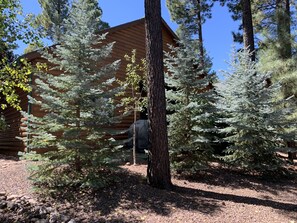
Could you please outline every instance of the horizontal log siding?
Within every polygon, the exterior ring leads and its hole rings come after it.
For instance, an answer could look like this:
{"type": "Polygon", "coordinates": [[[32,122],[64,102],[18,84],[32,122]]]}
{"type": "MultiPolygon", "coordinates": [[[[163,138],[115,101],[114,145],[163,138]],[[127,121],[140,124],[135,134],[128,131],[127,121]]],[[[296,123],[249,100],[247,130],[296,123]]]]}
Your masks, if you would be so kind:
{"type": "MultiPolygon", "coordinates": [[[[11,107],[9,107],[3,111],[3,114],[5,118],[8,128],[0,133],[0,153],[10,155],[17,155],[18,151],[23,151],[25,150],[25,146],[22,141],[16,138],[21,136],[25,134],[25,129],[22,128],[21,123],[21,113],[15,109],[11,107]]],[[[28,106],[27,93],[23,92],[20,91],[21,106],[22,110],[27,111],[28,106]]]]}
{"type": "MultiPolygon", "coordinates": [[[[131,55],[131,51],[136,48],[137,54],[138,62],[146,56],[145,49],[145,30],[144,21],[141,22],[135,25],[122,30],[118,30],[107,35],[107,40],[110,42],[115,41],[115,43],[112,55],[112,59],[110,62],[116,59],[121,59],[121,65],[116,75],[116,78],[123,80],[125,77],[127,63],[124,58],[124,55],[128,54],[131,55]]],[[[165,51],[169,51],[168,44],[175,44],[174,38],[170,32],[163,25],[163,32],[162,30],[163,38],[163,47],[165,51]]],[[[123,119],[121,123],[118,124],[114,127],[117,129],[128,129],[133,122],[133,113],[123,119]]],[[[131,92],[127,92],[126,95],[131,95],[131,92]]],[[[117,101],[121,99],[117,98],[117,101]]]]}
{"type": "MultiPolygon", "coordinates": [[[[121,60],[120,67],[116,74],[116,78],[122,80],[125,78],[126,69],[127,63],[123,57],[127,54],[131,55],[131,51],[136,48],[137,52],[138,63],[143,58],[145,58],[145,30],[144,19],[128,24],[130,25],[125,25],[107,30],[108,34],[105,43],[115,42],[111,57],[106,60],[107,64],[117,60],[121,60]]],[[[5,134],[0,135],[0,153],[6,151],[15,153],[18,151],[24,151],[25,147],[21,141],[16,139],[15,136],[26,136],[26,127],[24,126],[20,127],[20,121],[21,117],[19,112],[10,109],[5,112],[5,117],[13,117],[6,121],[12,126],[5,134]]],[[[163,25],[163,46],[165,51],[169,50],[167,44],[175,44],[174,37],[170,31],[163,25]]],[[[127,130],[133,122],[133,113],[131,115],[124,117],[121,122],[114,126],[113,128],[117,130],[127,130]]],[[[27,56],[33,63],[40,62],[46,62],[36,53],[31,53],[27,56]]],[[[31,113],[39,117],[45,114],[36,106],[31,106],[31,113]]],[[[22,108],[26,111],[28,106],[27,100],[27,96],[22,94],[23,104],[22,108]]],[[[116,136],[117,139],[123,139],[128,138],[126,134],[116,136]]],[[[60,71],[51,71],[52,74],[57,75],[61,73],[60,71]]],[[[117,103],[121,98],[117,97],[116,99],[117,103]]],[[[131,93],[127,91],[127,95],[131,95],[131,93]]],[[[36,96],[34,92],[32,96],[36,96]]],[[[118,115],[119,111],[117,111],[118,115]]]]}

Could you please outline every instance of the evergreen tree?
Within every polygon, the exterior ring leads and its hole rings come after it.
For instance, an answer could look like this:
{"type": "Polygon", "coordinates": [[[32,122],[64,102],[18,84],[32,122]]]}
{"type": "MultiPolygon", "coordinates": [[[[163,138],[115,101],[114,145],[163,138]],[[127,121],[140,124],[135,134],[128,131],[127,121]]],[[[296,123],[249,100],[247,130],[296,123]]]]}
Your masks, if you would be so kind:
{"type": "Polygon", "coordinates": [[[295,100],[297,100],[297,76],[296,55],[292,56],[292,58],[288,59],[281,59],[277,50],[276,50],[274,45],[270,45],[270,46],[266,48],[261,50],[259,54],[259,69],[264,72],[271,71],[272,75],[271,82],[280,82],[281,86],[281,97],[286,98],[290,97],[293,95],[295,96],[295,100]]]}
{"type": "Polygon", "coordinates": [[[291,109],[282,107],[284,101],[276,100],[280,90],[277,84],[268,85],[267,82],[270,78],[272,74],[259,72],[255,62],[251,61],[248,51],[242,51],[235,55],[231,63],[232,72],[226,72],[227,76],[226,80],[218,86],[218,92],[221,97],[218,104],[218,108],[225,112],[227,116],[220,121],[229,125],[221,131],[229,135],[224,139],[231,144],[226,151],[228,155],[224,157],[224,160],[233,165],[239,166],[249,170],[264,171],[262,172],[275,170],[281,166],[280,160],[275,153],[281,149],[286,149],[284,141],[288,139],[296,139],[296,121],[290,122],[285,118],[291,113],[291,109]],[[293,128],[291,132],[285,131],[289,128],[293,128]]]}
{"type": "Polygon", "coordinates": [[[211,18],[211,9],[213,5],[213,1],[203,0],[167,0],[167,6],[170,12],[172,20],[176,22],[179,26],[178,33],[183,31],[185,27],[191,35],[198,35],[198,40],[200,44],[197,47],[199,48],[202,62],[203,63],[204,56],[203,35],[202,25],[204,24],[207,18],[211,18]]]}
{"type": "MultiPolygon", "coordinates": [[[[294,7],[290,7],[290,4],[297,4],[288,0],[282,1],[278,0],[270,1],[267,0],[259,3],[259,10],[255,17],[258,18],[258,29],[260,34],[262,34],[261,50],[259,54],[260,66],[261,70],[265,72],[268,71],[272,71],[272,82],[279,81],[281,84],[282,93],[280,97],[287,98],[295,95],[294,100],[291,100],[291,106],[297,106],[297,80],[296,51],[295,36],[293,31],[296,26],[296,10],[294,7]]],[[[292,147],[292,151],[297,150],[294,141],[289,141],[287,146],[292,147]]],[[[293,112],[292,116],[289,118],[293,118],[297,116],[297,112],[293,112]]]]}
{"type": "Polygon", "coordinates": [[[277,0],[267,0],[258,4],[258,13],[256,14],[258,31],[263,36],[261,44],[261,51],[259,57],[260,63],[260,67],[264,72],[268,71],[272,71],[272,77],[273,81],[280,81],[282,84],[283,97],[289,97],[293,94],[296,94],[296,84],[297,78],[296,73],[297,69],[295,64],[296,56],[294,52],[296,52],[296,44],[294,44],[294,36],[291,31],[294,26],[295,22],[293,18],[296,13],[295,10],[291,10],[289,0],[281,1],[277,0]]]}
{"type": "Polygon", "coordinates": [[[280,59],[287,59],[291,58],[292,54],[292,50],[294,39],[293,35],[291,30],[296,26],[296,8],[294,11],[294,7],[289,6],[294,3],[289,0],[282,1],[280,0],[266,0],[264,1],[253,1],[253,14],[255,26],[255,31],[262,36],[261,41],[259,45],[260,48],[265,49],[266,47],[271,48],[272,45],[277,52],[280,59]]]}
{"type": "MultiPolygon", "coordinates": [[[[62,35],[66,32],[65,20],[69,15],[69,9],[71,6],[71,0],[38,0],[43,12],[36,17],[35,23],[36,27],[38,27],[45,37],[49,37],[54,43],[60,43],[62,35]]],[[[95,11],[93,16],[101,19],[102,15],[102,11],[98,4],[98,0],[86,0],[86,4],[95,5],[95,11]]],[[[95,28],[97,32],[98,31],[109,27],[107,23],[100,20],[95,28]]]]}
{"type": "Polygon", "coordinates": [[[33,176],[37,182],[46,183],[50,186],[65,185],[75,185],[96,187],[101,186],[105,179],[102,175],[112,163],[111,157],[117,151],[112,142],[110,127],[115,121],[114,112],[115,106],[112,99],[119,89],[112,87],[114,80],[114,75],[119,65],[119,61],[108,64],[106,59],[111,54],[113,43],[103,44],[106,34],[95,35],[100,19],[96,16],[97,5],[84,0],[75,0],[67,20],[65,22],[65,34],[61,36],[61,44],[51,48],[43,55],[53,67],[46,72],[39,73],[35,81],[36,87],[35,91],[39,97],[29,99],[32,103],[46,113],[42,118],[27,114],[29,122],[29,140],[26,145],[32,150],[41,149],[50,149],[50,151],[40,155],[43,161],[33,176]],[[58,70],[63,72],[59,75],[53,75],[58,70]]]}
{"type": "Polygon", "coordinates": [[[178,43],[178,47],[171,46],[171,52],[165,54],[165,65],[168,71],[166,78],[166,84],[170,90],[167,90],[167,109],[172,114],[168,115],[169,127],[169,140],[170,156],[173,167],[177,172],[194,173],[206,166],[212,154],[213,144],[215,140],[215,124],[216,110],[214,105],[215,99],[214,89],[209,89],[209,83],[213,81],[214,76],[210,75],[203,77],[204,72],[210,73],[211,64],[209,59],[205,60],[204,67],[200,62],[201,57],[197,45],[200,43],[191,39],[190,35],[184,31],[178,43]]]}
{"type": "Polygon", "coordinates": [[[38,0],[39,3],[42,9],[42,12],[37,16],[35,21],[36,25],[40,30],[43,34],[43,36],[48,37],[55,43],[61,42],[60,41],[62,36],[65,32],[65,18],[67,18],[69,14],[69,10],[70,4],[69,0],[38,0]]]}
{"type": "MultiPolygon", "coordinates": [[[[297,116],[297,72],[296,59],[297,61],[296,55],[293,55],[292,58],[284,59],[280,58],[279,52],[275,45],[271,44],[260,51],[259,56],[259,67],[262,72],[272,71],[271,82],[279,82],[281,86],[281,91],[277,97],[286,99],[287,98],[291,98],[290,102],[290,106],[295,107],[295,110],[293,110],[291,116],[287,117],[289,121],[294,122],[297,116]]],[[[288,152],[296,152],[297,151],[296,147],[296,143],[292,139],[287,142],[289,148],[288,152]]],[[[292,131],[289,128],[288,131],[292,131]]]]}
{"type": "Polygon", "coordinates": [[[145,0],[145,14],[146,36],[146,54],[148,78],[148,97],[149,135],[151,146],[149,149],[148,160],[148,166],[147,173],[148,183],[153,186],[159,188],[168,189],[172,188],[170,169],[168,147],[167,125],[166,118],[166,107],[165,88],[163,64],[163,47],[162,32],[161,9],[161,5],[160,0],[145,0]]]}

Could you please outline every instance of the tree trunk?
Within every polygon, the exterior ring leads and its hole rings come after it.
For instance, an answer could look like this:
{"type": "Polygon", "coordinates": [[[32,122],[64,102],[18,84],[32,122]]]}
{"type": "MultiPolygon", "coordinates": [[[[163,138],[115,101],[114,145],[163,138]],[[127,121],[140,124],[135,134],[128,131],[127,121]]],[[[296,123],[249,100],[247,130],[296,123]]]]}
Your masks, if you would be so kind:
{"type": "MultiPolygon", "coordinates": [[[[198,35],[199,45],[199,49],[201,58],[201,62],[203,68],[204,66],[204,54],[203,37],[202,25],[201,10],[201,0],[197,0],[198,12],[197,19],[198,17],[198,35]]],[[[207,76],[204,74],[203,74],[203,75],[207,76]]]]}
{"type": "Polygon", "coordinates": [[[160,0],[145,0],[145,16],[146,38],[146,54],[148,78],[148,96],[149,118],[149,135],[151,146],[149,149],[148,159],[147,178],[149,184],[154,187],[165,189],[171,189],[172,185],[171,180],[169,160],[167,131],[166,112],[165,87],[163,64],[163,49],[162,32],[161,9],[160,0]]]}
{"type": "Polygon", "coordinates": [[[251,54],[251,60],[254,61],[255,61],[255,51],[254,36],[253,25],[251,7],[251,1],[249,0],[241,0],[242,8],[242,15],[243,33],[243,40],[245,49],[248,49],[251,54]]]}
{"type": "Polygon", "coordinates": [[[281,59],[287,59],[291,58],[292,54],[291,32],[291,18],[290,5],[290,1],[288,0],[277,0],[276,3],[276,10],[277,30],[277,36],[279,44],[280,44],[279,49],[279,55],[281,59]]]}
{"type": "Polygon", "coordinates": [[[134,104],[134,116],[133,131],[133,150],[132,148],[133,152],[133,165],[136,165],[136,140],[138,136],[137,137],[136,129],[137,113],[137,109],[136,111],[137,107],[136,102],[134,104]]]}

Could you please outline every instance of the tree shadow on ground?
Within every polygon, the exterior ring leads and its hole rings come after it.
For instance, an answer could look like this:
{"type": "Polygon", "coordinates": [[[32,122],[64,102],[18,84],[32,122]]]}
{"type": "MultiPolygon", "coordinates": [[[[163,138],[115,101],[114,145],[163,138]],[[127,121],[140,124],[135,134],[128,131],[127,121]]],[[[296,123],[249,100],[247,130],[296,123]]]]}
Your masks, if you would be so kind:
{"type": "MultiPolygon", "coordinates": [[[[142,212],[154,213],[158,215],[170,215],[172,211],[172,208],[201,212],[206,214],[213,213],[216,211],[220,211],[220,204],[215,200],[195,196],[193,197],[191,193],[184,193],[183,190],[177,189],[170,191],[162,190],[148,186],[143,175],[129,172],[125,170],[121,170],[117,174],[118,181],[114,184],[101,190],[89,192],[91,191],[86,192],[71,190],[73,189],[60,191],[55,194],[52,203],[64,203],[69,202],[75,205],[82,205],[86,207],[88,212],[99,212],[101,216],[108,216],[113,215],[119,210],[142,212]]],[[[138,221],[134,219],[133,223],[138,221]]],[[[121,222],[125,222],[123,218],[121,222]]]]}
{"type": "Polygon", "coordinates": [[[19,158],[16,156],[12,156],[0,154],[0,160],[4,160],[15,161],[19,161],[19,158]]]}
{"type": "Polygon", "coordinates": [[[117,185],[117,186],[104,191],[104,193],[97,194],[95,203],[95,209],[99,209],[104,214],[109,214],[116,208],[120,206],[123,209],[127,210],[132,209],[140,211],[149,211],[149,213],[155,213],[159,215],[170,215],[172,211],[172,208],[201,212],[207,214],[213,213],[216,211],[220,211],[220,206],[217,201],[204,198],[197,197],[190,193],[184,193],[178,190],[167,191],[151,187],[147,185],[143,177],[139,175],[126,173],[123,176],[124,181],[117,185]]]}
{"type": "MultiPolygon", "coordinates": [[[[186,185],[182,186],[174,186],[173,190],[169,191],[153,188],[146,184],[146,179],[141,175],[124,170],[117,172],[117,182],[110,186],[97,191],[89,191],[85,193],[65,190],[61,193],[55,196],[61,202],[69,201],[73,204],[79,204],[85,206],[87,213],[99,213],[102,218],[102,222],[142,222],[136,217],[144,213],[166,216],[170,216],[176,209],[213,215],[218,212],[222,212],[225,207],[225,202],[229,201],[234,203],[261,206],[271,208],[285,216],[295,219],[297,211],[297,204],[273,200],[268,197],[262,197],[264,198],[243,196],[231,194],[191,188],[186,185]]],[[[267,188],[272,191],[277,190],[283,190],[281,184],[269,183],[254,182],[249,176],[245,179],[238,180],[230,182],[228,178],[228,183],[224,184],[224,182],[207,180],[205,182],[209,184],[214,182],[218,185],[237,188],[254,186],[252,188],[259,188],[263,190],[267,188]]],[[[95,222],[101,222],[98,218],[95,222]]]]}
{"type": "Polygon", "coordinates": [[[183,179],[187,180],[191,182],[195,182],[204,183],[211,186],[216,186],[227,187],[233,189],[237,189],[246,188],[257,191],[261,191],[268,192],[274,195],[278,195],[279,191],[285,191],[293,194],[297,196],[297,192],[296,188],[297,182],[297,173],[292,173],[291,176],[281,176],[274,178],[270,176],[257,175],[253,175],[239,170],[234,170],[226,168],[219,167],[217,168],[211,168],[200,172],[193,176],[178,176],[179,179],[183,179]]]}
{"type": "MultiPolygon", "coordinates": [[[[173,191],[166,191],[153,188],[146,184],[143,178],[134,174],[125,173],[128,174],[121,179],[126,179],[120,185],[103,193],[97,194],[96,199],[97,197],[95,208],[99,208],[103,214],[108,214],[119,206],[125,209],[147,210],[151,213],[152,212],[161,215],[170,215],[173,208],[191,211],[201,212],[205,214],[214,214],[215,212],[222,211],[225,201],[229,201],[240,204],[255,205],[267,207],[274,209],[286,215],[291,214],[295,216],[293,213],[297,213],[297,203],[295,204],[271,200],[272,199],[251,197],[222,193],[214,192],[178,186],[174,186],[173,191]],[[108,203],[105,202],[109,199],[108,203]]],[[[280,185],[277,185],[276,190],[280,189],[280,185]]]]}
{"type": "Polygon", "coordinates": [[[182,187],[177,187],[176,190],[180,193],[184,194],[188,194],[198,198],[199,197],[203,198],[212,199],[216,201],[231,201],[235,203],[238,203],[250,205],[255,205],[269,207],[277,210],[286,211],[292,211],[296,212],[297,210],[297,204],[287,203],[275,201],[267,199],[263,199],[252,197],[242,196],[230,194],[214,192],[202,190],[188,188],[182,187]]]}

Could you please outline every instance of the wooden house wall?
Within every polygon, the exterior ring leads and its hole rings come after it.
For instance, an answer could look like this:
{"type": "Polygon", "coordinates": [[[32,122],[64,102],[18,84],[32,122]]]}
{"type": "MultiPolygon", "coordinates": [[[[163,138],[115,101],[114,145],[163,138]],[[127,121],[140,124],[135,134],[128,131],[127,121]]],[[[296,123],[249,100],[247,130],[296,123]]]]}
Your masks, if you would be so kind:
{"type": "MultiPolygon", "coordinates": [[[[141,58],[145,58],[145,30],[144,19],[143,19],[112,28],[107,30],[108,34],[106,38],[106,42],[115,42],[111,57],[107,59],[107,63],[110,63],[116,60],[121,60],[120,66],[115,78],[123,80],[125,77],[127,63],[123,56],[127,54],[131,55],[132,50],[136,48],[137,54],[137,58],[140,63],[141,58]]],[[[17,136],[26,136],[25,126],[21,126],[21,113],[11,108],[5,111],[4,115],[10,127],[7,131],[0,133],[0,153],[6,153],[15,154],[19,151],[25,151],[25,146],[21,140],[16,139],[17,136]]],[[[175,44],[175,37],[171,30],[169,30],[167,25],[164,22],[162,31],[163,37],[163,47],[165,51],[169,50],[167,44],[175,44]]],[[[121,123],[118,123],[114,128],[118,130],[126,130],[133,122],[133,114],[122,119],[121,123]]],[[[32,63],[41,62],[45,61],[41,59],[39,54],[33,52],[27,56],[32,63]]],[[[27,93],[22,93],[20,96],[22,101],[22,109],[27,112],[28,109],[27,93]]],[[[31,106],[31,114],[38,116],[42,116],[44,113],[36,106],[31,106]]],[[[124,133],[116,138],[121,139],[127,137],[124,133]]],[[[52,74],[59,75],[59,71],[54,71],[52,74]]],[[[33,91],[33,96],[36,96],[33,91]]],[[[131,94],[128,91],[127,94],[131,94]]],[[[120,98],[116,99],[120,101],[120,98]]]]}
{"type": "MultiPolygon", "coordinates": [[[[127,63],[124,58],[125,54],[131,55],[131,51],[136,48],[137,54],[137,59],[139,63],[141,59],[146,57],[145,46],[145,31],[144,20],[140,20],[142,21],[124,29],[120,29],[113,31],[111,30],[107,36],[108,42],[116,41],[113,49],[112,56],[109,60],[111,62],[117,59],[121,59],[121,64],[119,69],[116,74],[116,78],[123,80],[125,77],[127,63]]],[[[165,51],[169,51],[168,44],[174,44],[174,38],[167,28],[163,25],[163,32],[162,30],[163,38],[163,47],[165,51]]],[[[115,129],[121,130],[128,129],[133,122],[133,114],[124,118],[120,123],[115,126],[115,129]]],[[[131,92],[126,92],[126,95],[131,95],[131,92]]],[[[117,138],[123,138],[124,136],[117,138]]]]}
{"type": "MultiPolygon", "coordinates": [[[[7,126],[6,130],[0,131],[0,153],[10,155],[15,155],[20,151],[24,151],[25,147],[22,140],[16,138],[16,137],[23,136],[26,134],[24,130],[21,125],[21,121],[20,121],[22,117],[20,111],[17,111],[15,108],[9,107],[3,111],[3,115],[4,115],[7,126]]],[[[19,95],[21,102],[21,107],[23,111],[27,111],[28,107],[28,105],[27,92],[19,91],[19,95]]]]}

